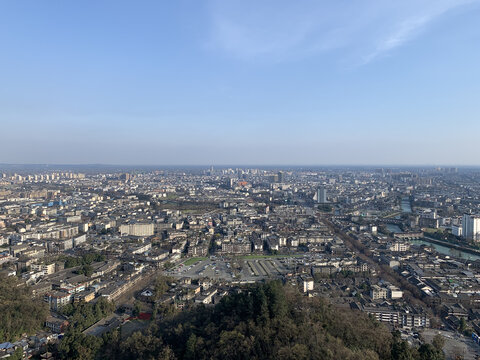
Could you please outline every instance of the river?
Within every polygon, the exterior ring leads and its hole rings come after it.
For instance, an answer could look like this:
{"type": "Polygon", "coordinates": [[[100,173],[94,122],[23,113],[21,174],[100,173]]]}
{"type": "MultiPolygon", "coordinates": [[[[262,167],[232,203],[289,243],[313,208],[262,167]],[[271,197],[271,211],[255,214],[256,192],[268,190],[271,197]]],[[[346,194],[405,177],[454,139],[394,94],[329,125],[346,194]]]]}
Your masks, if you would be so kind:
{"type": "Polygon", "coordinates": [[[410,198],[408,197],[403,197],[401,201],[401,206],[402,212],[407,213],[411,213],[412,211],[411,207],[410,198]]]}
{"type": "Polygon", "coordinates": [[[402,232],[401,228],[398,225],[394,224],[388,223],[384,226],[386,227],[388,231],[395,233],[402,233],[402,232]]]}
{"type": "Polygon", "coordinates": [[[436,244],[423,240],[410,240],[411,243],[415,245],[425,245],[433,247],[436,251],[442,254],[457,258],[469,260],[476,260],[480,259],[479,255],[472,254],[459,250],[436,244]]]}
{"type": "MultiPolygon", "coordinates": [[[[411,240],[410,242],[415,245],[425,245],[433,247],[436,251],[442,254],[457,258],[469,260],[476,260],[480,259],[480,256],[444,246],[433,243],[423,240],[411,240]]],[[[409,197],[403,197],[401,203],[401,208],[403,213],[412,213],[411,205],[409,197]]],[[[394,224],[386,224],[386,228],[391,232],[396,233],[401,233],[402,231],[398,225],[394,224]]],[[[400,216],[397,217],[400,218],[400,216]]]]}
{"type": "MultiPolygon", "coordinates": [[[[429,242],[425,240],[410,240],[411,243],[415,245],[426,245],[431,246],[437,251],[442,254],[457,258],[469,260],[476,260],[480,259],[480,256],[459,250],[451,248],[441,245],[429,242]]],[[[402,233],[402,231],[398,225],[394,224],[386,224],[386,228],[391,232],[396,233],[402,233]]]]}

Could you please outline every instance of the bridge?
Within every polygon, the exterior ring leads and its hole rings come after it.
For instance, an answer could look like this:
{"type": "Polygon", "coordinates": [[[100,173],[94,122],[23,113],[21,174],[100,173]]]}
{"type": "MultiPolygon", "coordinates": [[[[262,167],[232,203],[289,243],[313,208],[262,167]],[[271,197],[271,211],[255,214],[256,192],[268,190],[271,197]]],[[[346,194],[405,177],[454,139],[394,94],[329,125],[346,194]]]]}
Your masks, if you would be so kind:
{"type": "Polygon", "coordinates": [[[407,232],[403,233],[395,233],[394,236],[395,238],[402,239],[410,239],[408,240],[415,239],[420,239],[424,237],[424,233],[422,232],[407,232]]]}
{"type": "Polygon", "coordinates": [[[379,218],[378,221],[382,223],[394,224],[399,225],[403,223],[404,222],[400,219],[384,218],[379,218]]]}

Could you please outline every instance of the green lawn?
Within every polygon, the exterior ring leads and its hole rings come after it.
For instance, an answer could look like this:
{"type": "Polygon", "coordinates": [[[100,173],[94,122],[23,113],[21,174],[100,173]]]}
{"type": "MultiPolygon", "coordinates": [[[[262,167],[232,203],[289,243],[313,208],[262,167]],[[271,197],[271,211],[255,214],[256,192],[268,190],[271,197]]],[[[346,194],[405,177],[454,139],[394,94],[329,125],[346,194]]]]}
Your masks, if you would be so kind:
{"type": "Polygon", "coordinates": [[[194,257],[192,258],[191,258],[187,260],[183,263],[186,266],[193,265],[195,263],[199,261],[202,261],[208,259],[205,257],[194,257]]]}

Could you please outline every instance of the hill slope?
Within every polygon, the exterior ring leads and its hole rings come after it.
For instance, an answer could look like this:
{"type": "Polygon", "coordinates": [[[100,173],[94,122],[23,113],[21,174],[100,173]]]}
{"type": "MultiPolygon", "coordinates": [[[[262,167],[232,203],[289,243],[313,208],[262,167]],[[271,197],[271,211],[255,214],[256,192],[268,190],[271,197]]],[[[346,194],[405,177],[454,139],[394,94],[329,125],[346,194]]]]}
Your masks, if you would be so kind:
{"type": "Polygon", "coordinates": [[[153,325],[146,334],[135,333],[125,341],[120,341],[117,333],[113,335],[104,346],[101,357],[120,359],[264,359],[383,359],[389,360],[406,359],[416,360],[443,359],[443,353],[430,345],[424,345],[419,349],[412,348],[391,333],[382,325],[361,313],[337,308],[318,298],[306,298],[293,288],[284,287],[278,281],[265,284],[255,284],[236,294],[226,297],[215,307],[199,307],[153,325]]]}

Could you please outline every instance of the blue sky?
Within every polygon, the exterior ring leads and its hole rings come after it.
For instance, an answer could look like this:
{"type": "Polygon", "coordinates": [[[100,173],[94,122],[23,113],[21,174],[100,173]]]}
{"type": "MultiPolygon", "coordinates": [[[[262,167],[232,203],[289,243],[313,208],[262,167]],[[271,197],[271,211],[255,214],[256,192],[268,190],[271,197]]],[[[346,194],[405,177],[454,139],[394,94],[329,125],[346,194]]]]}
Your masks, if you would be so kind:
{"type": "Polygon", "coordinates": [[[265,1],[261,0],[175,1],[82,1],[0,0],[0,163],[217,164],[437,164],[480,165],[478,138],[480,122],[480,0],[437,0],[265,1]]]}

